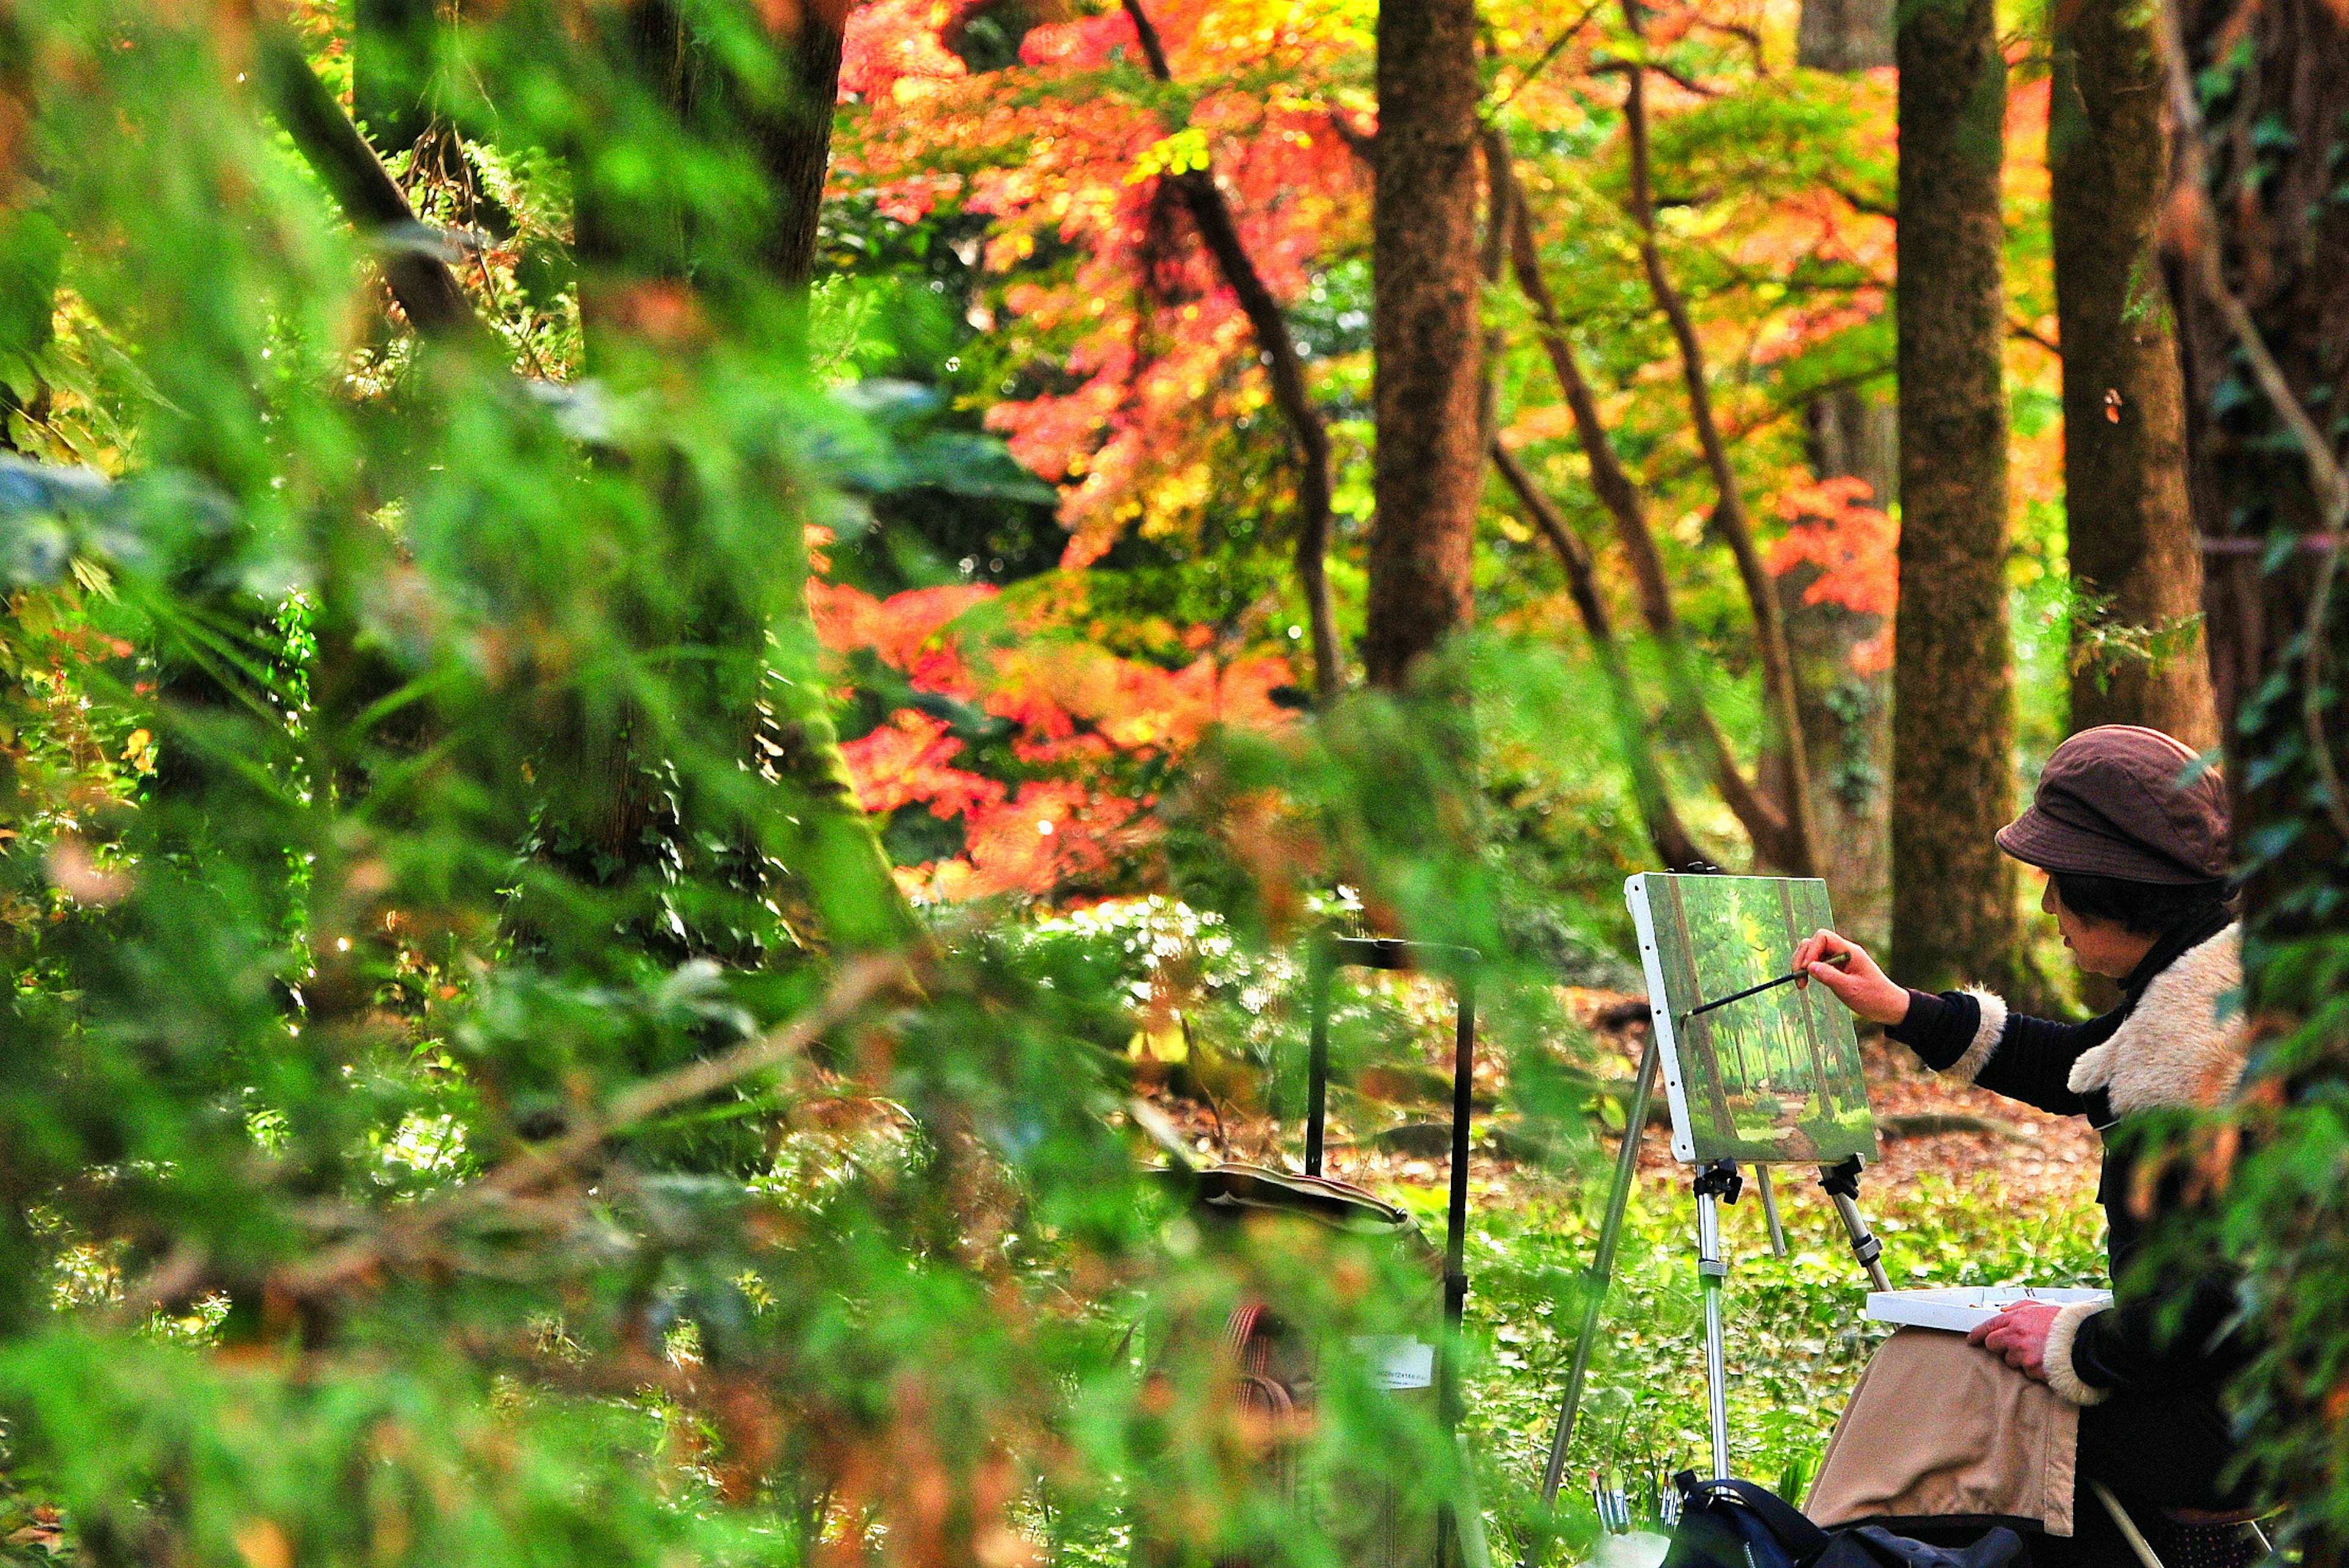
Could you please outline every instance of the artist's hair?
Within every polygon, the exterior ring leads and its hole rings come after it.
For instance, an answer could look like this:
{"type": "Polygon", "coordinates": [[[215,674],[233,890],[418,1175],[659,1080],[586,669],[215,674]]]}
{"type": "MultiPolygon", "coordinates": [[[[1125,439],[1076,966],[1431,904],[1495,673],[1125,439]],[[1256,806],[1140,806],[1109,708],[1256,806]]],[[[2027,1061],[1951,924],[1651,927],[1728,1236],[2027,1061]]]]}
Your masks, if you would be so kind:
{"type": "Polygon", "coordinates": [[[2158,935],[2198,909],[2225,902],[2230,894],[2229,885],[2223,881],[2166,885],[2071,872],[2054,872],[2050,874],[2064,908],[2091,919],[2117,924],[2137,935],[2158,935]]]}

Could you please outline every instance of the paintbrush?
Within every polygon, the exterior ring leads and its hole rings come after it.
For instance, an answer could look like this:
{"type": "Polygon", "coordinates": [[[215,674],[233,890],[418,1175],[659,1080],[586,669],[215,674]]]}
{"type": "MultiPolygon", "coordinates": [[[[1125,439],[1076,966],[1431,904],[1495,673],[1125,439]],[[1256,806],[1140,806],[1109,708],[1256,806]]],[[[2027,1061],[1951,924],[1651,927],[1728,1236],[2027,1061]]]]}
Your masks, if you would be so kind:
{"type": "MultiPolygon", "coordinates": [[[[1806,977],[1807,971],[1795,971],[1753,986],[1692,1009],[1683,1017],[1691,1018],[1806,977]]],[[[1849,957],[1848,953],[1837,952],[1819,961],[1839,969],[1847,967],[1849,957]]]]}

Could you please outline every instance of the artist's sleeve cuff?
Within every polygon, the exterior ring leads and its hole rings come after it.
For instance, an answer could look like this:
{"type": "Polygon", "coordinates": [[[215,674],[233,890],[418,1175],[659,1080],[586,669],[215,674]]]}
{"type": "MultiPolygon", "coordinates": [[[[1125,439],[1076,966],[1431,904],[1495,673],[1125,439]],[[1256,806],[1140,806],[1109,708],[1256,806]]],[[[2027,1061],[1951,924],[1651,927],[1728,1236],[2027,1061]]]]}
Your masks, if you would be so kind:
{"type": "Polygon", "coordinates": [[[1971,1084],[1996,1049],[2007,1024],[2008,1010],[2003,1001],[1990,992],[1974,991],[1931,993],[1910,991],[1909,1011],[1901,1023],[1888,1029],[1888,1036],[1909,1046],[1926,1066],[1971,1084]]]}
{"type": "Polygon", "coordinates": [[[2076,1406],[2094,1406],[2108,1398],[2111,1390],[2085,1383],[2074,1366],[2074,1349],[2081,1327],[2091,1316],[2106,1309],[2110,1302],[2099,1300],[2072,1303],[2060,1310],[2051,1325],[2044,1354],[2044,1371],[2050,1388],[2061,1397],[2076,1406]]]}
{"type": "Polygon", "coordinates": [[[1976,1024],[1961,1055],[1944,1072],[1964,1083],[1972,1084],[1993,1055],[2002,1039],[2009,1019],[2009,1008],[2002,999],[1986,991],[1970,990],[1962,993],[1976,1003],[1976,1024]]]}

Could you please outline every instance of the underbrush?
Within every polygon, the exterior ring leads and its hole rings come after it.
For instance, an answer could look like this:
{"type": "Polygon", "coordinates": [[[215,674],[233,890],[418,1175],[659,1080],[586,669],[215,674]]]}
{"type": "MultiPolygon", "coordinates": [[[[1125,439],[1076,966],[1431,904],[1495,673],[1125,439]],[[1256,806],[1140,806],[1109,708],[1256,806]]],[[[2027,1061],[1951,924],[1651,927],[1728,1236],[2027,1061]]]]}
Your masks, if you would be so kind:
{"type": "MultiPolygon", "coordinates": [[[[1787,1168],[1778,1183],[1788,1254],[1774,1258],[1754,1191],[1724,1211],[1726,1355],[1734,1470],[1799,1501],[1861,1369],[1889,1329],[1861,1317],[1867,1280],[1850,1255],[1833,1210],[1803,1168],[1787,1168]]],[[[1535,1506],[1567,1374],[1606,1189],[1603,1183],[1479,1196],[1469,1234],[1471,1372],[1466,1431],[1476,1454],[1496,1558],[1516,1558],[1524,1535],[1513,1524],[1535,1506]]],[[[1694,1208],[1682,1178],[1642,1179],[1629,1212],[1567,1469],[1561,1503],[1586,1514],[1594,1469],[1631,1483],[1660,1471],[1711,1469],[1704,1390],[1702,1311],[1694,1256],[1694,1208]]],[[[2102,1216],[2085,1189],[2070,1206],[2019,1214],[1994,1182],[1958,1183],[1927,1178],[1907,1190],[1862,1190],[1861,1205],[1884,1243],[1886,1266],[1896,1286],[1990,1284],[2092,1285],[2105,1282],[2102,1216]]],[[[1414,1209],[1432,1235],[1442,1233],[1441,1191],[1409,1189],[1391,1195],[1414,1209]]]]}

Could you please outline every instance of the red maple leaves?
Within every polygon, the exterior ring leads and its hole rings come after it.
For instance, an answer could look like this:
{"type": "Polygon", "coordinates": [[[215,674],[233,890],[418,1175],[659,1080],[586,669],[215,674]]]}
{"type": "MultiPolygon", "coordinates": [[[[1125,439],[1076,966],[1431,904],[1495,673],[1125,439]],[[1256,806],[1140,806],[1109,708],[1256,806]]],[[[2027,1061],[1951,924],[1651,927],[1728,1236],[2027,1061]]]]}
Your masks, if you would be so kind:
{"type": "Polygon", "coordinates": [[[842,747],[865,810],[886,816],[914,805],[962,827],[964,852],[900,870],[913,896],[935,899],[1083,890],[1144,849],[1154,836],[1152,776],[1197,748],[1219,725],[1276,726],[1288,719],[1268,693],[1294,679],[1286,660],[1276,657],[1221,658],[1204,631],[1184,639],[1200,653],[1178,669],[1120,656],[1063,630],[1050,602],[1030,602],[1013,612],[1019,640],[988,647],[961,618],[1000,596],[985,586],[922,588],[879,598],[850,586],[811,580],[810,603],[823,646],[837,655],[866,650],[957,719],[909,705],[842,747]],[[982,745],[957,732],[1005,728],[1009,735],[982,745]]]}

